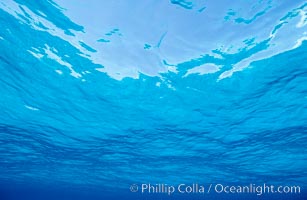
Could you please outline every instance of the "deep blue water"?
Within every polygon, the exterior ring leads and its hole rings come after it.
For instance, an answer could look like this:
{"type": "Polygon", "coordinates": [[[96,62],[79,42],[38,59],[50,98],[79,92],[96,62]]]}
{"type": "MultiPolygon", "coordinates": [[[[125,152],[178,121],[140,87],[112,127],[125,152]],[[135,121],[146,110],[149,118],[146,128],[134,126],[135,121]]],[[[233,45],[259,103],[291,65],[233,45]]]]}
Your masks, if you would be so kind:
{"type": "Polygon", "coordinates": [[[71,199],[253,199],[307,199],[307,41],[307,2],[303,0],[290,1],[266,0],[253,1],[193,0],[148,0],[88,1],[42,0],[38,1],[16,0],[0,0],[0,200],[71,199]],[[288,187],[300,186],[300,193],[289,192],[260,194],[256,192],[228,194],[224,192],[219,193],[213,188],[220,184],[224,186],[268,185],[288,187]],[[164,192],[141,192],[142,184],[175,186],[176,190],[171,196],[164,192]],[[179,184],[204,186],[205,193],[193,192],[184,194],[177,191],[179,184]]]}

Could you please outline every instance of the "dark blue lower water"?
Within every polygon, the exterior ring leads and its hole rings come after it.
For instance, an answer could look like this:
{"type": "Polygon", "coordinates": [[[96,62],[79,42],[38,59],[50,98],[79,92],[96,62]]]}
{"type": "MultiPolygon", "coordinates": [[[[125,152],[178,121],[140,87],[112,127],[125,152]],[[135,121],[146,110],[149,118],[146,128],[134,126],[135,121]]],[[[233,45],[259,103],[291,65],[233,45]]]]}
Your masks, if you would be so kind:
{"type": "Polygon", "coordinates": [[[33,200],[164,199],[307,199],[307,42],[307,3],[303,1],[238,1],[230,3],[222,0],[126,1],[107,2],[98,0],[84,1],[45,0],[32,2],[23,0],[0,0],[0,200],[33,200]]]}

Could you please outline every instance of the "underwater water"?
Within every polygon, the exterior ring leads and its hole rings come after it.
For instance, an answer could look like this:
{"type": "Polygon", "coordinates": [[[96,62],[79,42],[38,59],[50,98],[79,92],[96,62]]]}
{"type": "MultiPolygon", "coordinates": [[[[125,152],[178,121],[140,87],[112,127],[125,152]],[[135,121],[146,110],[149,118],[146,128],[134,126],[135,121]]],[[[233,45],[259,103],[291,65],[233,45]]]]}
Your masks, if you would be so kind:
{"type": "Polygon", "coordinates": [[[0,200],[45,199],[232,199],[307,199],[307,41],[307,2],[303,0],[240,0],[231,2],[223,0],[120,0],[116,1],[48,0],[33,1],[25,0],[0,0],[0,200]],[[273,193],[265,185],[274,187],[273,193]]]}

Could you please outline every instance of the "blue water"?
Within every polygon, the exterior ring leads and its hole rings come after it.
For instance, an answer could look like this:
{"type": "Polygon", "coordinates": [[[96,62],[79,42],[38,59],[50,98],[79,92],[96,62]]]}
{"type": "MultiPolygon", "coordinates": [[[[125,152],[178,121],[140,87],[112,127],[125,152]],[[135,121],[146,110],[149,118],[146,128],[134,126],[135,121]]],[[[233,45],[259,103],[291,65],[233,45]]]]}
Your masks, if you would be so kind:
{"type": "Polygon", "coordinates": [[[292,1],[264,0],[255,1],[187,0],[156,1],[152,0],[86,1],[43,0],[39,1],[15,0],[0,0],[0,200],[45,199],[220,199],[307,199],[307,41],[307,2],[303,0],[292,1]],[[222,184],[226,186],[263,185],[264,183],[276,186],[300,186],[300,193],[275,194],[239,193],[234,194],[207,192],[210,185],[222,184]],[[177,191],[173,194],[141,192],[141,184],[193,185],[204,185],[206,193],[181,193],[177,191]],[[139,187],[137,192],[129,191],[135,183],[139,187]]]}

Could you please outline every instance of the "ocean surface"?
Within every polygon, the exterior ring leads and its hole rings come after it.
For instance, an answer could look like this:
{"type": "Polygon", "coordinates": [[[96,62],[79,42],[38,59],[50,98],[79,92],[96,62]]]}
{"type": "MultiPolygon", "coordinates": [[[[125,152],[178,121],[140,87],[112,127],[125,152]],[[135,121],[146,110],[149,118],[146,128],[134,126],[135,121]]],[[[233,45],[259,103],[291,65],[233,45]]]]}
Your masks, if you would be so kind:
{"type": "Polygon", "coordinates": [[[307,0],[239,0],[235,1],[217,0],[121,0],[114,1],[84,0],[0,0],[0,200],[39,200],[170,199],[307,199],[307,0]],[[275,187],[272,192],[264,185],[275,187]],[[245,186],[245,192],[239,189],[245,186]]]}

